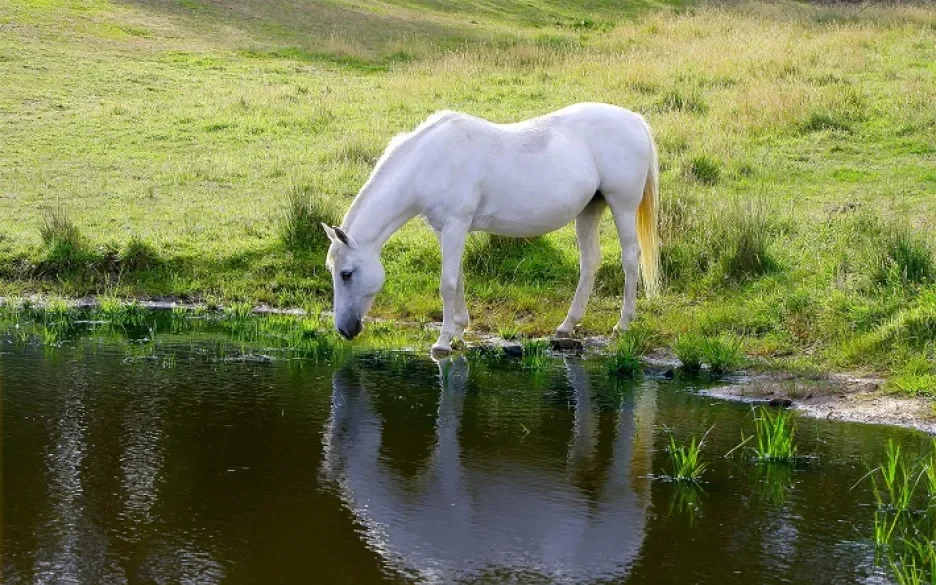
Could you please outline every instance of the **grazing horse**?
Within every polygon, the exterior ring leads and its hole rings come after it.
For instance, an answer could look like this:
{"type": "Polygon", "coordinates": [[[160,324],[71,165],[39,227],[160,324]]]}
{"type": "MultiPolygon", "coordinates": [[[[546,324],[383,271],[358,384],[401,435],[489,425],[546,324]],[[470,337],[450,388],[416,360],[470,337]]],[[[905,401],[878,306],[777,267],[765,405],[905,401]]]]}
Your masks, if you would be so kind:
{"type": "Polygon", "coordinates": [[[581,320],[600,264],[599,225],[603,209],[610,207],[619,236],[625,281],[623,305],[616,331],[624,331],[635,314],[638,265],[648,296],[659,290],[658,197],[658,161],[650,128],[640,115],[616,106],[596,103],[580,103],[530,120],[500,125],[470,115],[448,111],[436,112],[410,133],[396,136],[389,144],[338,228],[322,225],[331,241],[326,263],[333,276],[335,327],[348,340],[362,331],[362,321],[386,278],[379,252],[388,238],[414,216],[423,216],[435,232],[442,247],[441,295],[443,300],[443,327],[432,352],[450,352],[452,339],[462,335],[470,319],[465,301],[462,259],[468,232],[481,231],[511,237],[532,237],[556,230],[575,220],[580,254],[580,278],[568,315],[556,331],[557,336],[570,336],[581,320]]]}

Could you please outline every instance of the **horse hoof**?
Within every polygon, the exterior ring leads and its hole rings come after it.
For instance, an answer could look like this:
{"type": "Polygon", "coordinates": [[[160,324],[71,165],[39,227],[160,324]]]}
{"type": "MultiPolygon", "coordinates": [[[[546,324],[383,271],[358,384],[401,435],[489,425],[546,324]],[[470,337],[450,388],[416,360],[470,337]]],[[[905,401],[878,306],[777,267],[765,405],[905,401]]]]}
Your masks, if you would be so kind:
{"type": "Polygon", "coordinates": [[[624,333],[628,330],[629,326],[627,323],[623,325],[619,324],[613,327],[612,333],[612,337],[616,337],[624,333]]]}
{"type": "Polygon", "coordinates": [[[561,351],[579,351],[583,349],[583,344],[580,340],[569,337],[560,337],[556,336],[551,341],[551,346],[554,350],[561,351]]]}
{"type": "Polygon", "coordinates": [[[434,344],[431,349],[431,353],[433,356],[440,357],[449,355],[453,352],[451,346],[446,346],[438,344],[434,344]]]}

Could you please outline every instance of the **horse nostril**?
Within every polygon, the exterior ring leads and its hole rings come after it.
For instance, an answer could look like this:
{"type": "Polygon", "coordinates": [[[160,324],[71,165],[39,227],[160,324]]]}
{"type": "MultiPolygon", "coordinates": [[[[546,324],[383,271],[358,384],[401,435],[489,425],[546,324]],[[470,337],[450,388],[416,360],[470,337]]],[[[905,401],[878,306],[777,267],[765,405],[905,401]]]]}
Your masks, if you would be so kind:
{"type": "Polygon", "coordinates": [[[352,336],[356,336],[357,335],[361,332],[362,328],[362,322],[360,319],[355,322],[354,327],[351,332],[350,332],[352,336]]]}
{"type": "Polygon", "coordinates": [[[337,329],[341,336],[345,338],[346,339],[351,339],[351,335],[343,328],[342,327],[338,327],[337,329]]]}

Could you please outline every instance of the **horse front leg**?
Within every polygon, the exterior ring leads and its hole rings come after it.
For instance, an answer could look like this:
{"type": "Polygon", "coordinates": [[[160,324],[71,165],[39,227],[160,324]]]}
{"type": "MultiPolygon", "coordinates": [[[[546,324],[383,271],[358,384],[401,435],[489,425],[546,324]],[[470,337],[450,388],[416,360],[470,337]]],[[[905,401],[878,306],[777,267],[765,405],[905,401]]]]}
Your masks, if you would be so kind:
{"type": "Polygon", "coordinates": [[[464,307],[464,298],[462,272],[462,261],[468,230],[463,226],[450,226],[445,227],[441,232],[442,262],[442,272],[440,284],[440,291],[443,302],[443,324],[440,336],[432,348],[433,354],[445,354],[451,352],[451,343],[454,338],[460,335],[467,323],[467,311],[464,307]]]}
{"type": "MultiPolygon", "coordinates": [[[[459,272],[457,288],[455,297],[454,316],[454,321],[456,332],[454,337],[460,337],[467,328],[470,322],[470,317],[467,307],[464,290],[465,282],[464,270],[463,266],[459,272]]],[[[438,230],[434,231],[441,247],[443,243],[442,232],[438,230]]]]}

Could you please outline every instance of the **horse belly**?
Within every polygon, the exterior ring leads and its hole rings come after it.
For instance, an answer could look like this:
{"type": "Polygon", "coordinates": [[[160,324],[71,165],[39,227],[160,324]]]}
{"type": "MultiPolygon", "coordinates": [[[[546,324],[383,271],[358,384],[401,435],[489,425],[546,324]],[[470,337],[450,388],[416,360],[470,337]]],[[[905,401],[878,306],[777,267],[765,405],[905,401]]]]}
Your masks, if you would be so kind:
{"type": "Polygon", "coordinates": [[[552,188],[533,191],[524,189],[505,192],[495,192],[486,196],[476,215],[472,227],[474,231],[484,231],[506,236],[519,237],[532,237],[554,231],[572,222],[592,199],[595,195],[597,186],[574,185],[565,190],[552,188]]]}
{"type": "Polygon", "coordinates": [[[472,229],[517,237],[532,237],[556,230],[572,222],[596,194],[600,182],[589,158],[563,153],[558,156],[522,156],[500,161],[495,171],[487,175],[482,192],[482,199],[472,229]]]}

